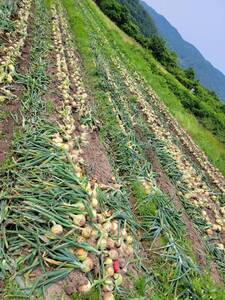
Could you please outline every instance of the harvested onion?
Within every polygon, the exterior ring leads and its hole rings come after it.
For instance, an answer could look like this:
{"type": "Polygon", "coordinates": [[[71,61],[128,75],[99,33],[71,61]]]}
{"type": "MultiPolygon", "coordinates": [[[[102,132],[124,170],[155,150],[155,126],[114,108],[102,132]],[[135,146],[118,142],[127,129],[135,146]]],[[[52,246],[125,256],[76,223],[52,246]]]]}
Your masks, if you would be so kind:
{"type": "Polygon", "coordinates": [[[98,202],[97,198],[93,197],[91,201],[91,203],[93,208],[97,208],[98,204],[98,202]]]}
{"type": "Polygon", "coordinates": [[[103,230],[107,231],[105,232],[110,232],[111,231],[111,227],[112,227],[110,222],[107,222],[103,224],[103,230]]]}
{"type": "Polygon", "coordinates": [[[86,273],[91,271],[94,267],[94,263],[92,259],[91,258],[87,256],[87,258],[83,261],[82,266],[82,271],[86,273]]]}
{"type": "Polygon", "coordinates": [[[112,277],[114,275],[114,271],[113,267],[107,267],[106,270],[106,274],[108,277],[112,277]]]}
{"type": "Polygon", "coordinates": [[[109,252],[109,257],[113,260],[117,260],[118,258],[118,253],[115,249],[111,249],[109,252]]]}
{"type": "Polygon", "coordinates": [[[79,214],[77,215],[73,215],[73,220],[74,224],[81,227],[85,225],[86,221],[86,219],[84,215],[83,214],[79,214]]]}
{"type": "Polygon", "coordinates": [[[114,240],[113,240],[110,238],[108,238],[107,241],[107,248],[109,249],[113,249],[115,247],[115,243],[114,240]]]}
{"type": "Polygon", "coordinates": [[[122,284],[123,280],[123,278],[121,274],[117,273],[114,275],[115,283],[116,284],[114,285],[119,286],[122,284]]]}
{"type": "Polygon", "coordinates": [[[90,282],[88,281],[86,284],[82,285],[81,284],[78,288],[78,292],[82,293],[83,294],[90,292],[90,291],[92,287],[90,282]]]}
{"type": "Polygon", "coordinates": [[[107,258],[104,263],[106,265],[113,265],[113,260],[111,258],[107,258]]]}
{"type": "Polygon", "coordinates": [[[92,228],[88,225],[82,229],[82,235],[83,237],[88,239],[89,238],[90,238],[92,232],[92,228]]]}
{"type": "Polygon", "coordinates": [[[100,239],[98,245],[99,249],[104,250],[106,249],[107,245],[107,240],[105,238],[101,238],[103,239],[100,239]]]}
{"type": "Polygon", "coordinates": [[[76,249],[74,252],[76,256],[79,261],[83,261],[87,258],[88,254],[88,252],[82,248],[78,248],[80,249],[76,249]]]}
{"type": "Polygon", "coordinates": [[[115,300],[115,299],[114,295],[110,292],[106,292],[104,293],[103,294],[103,300],[115,300]]]}
{"type": "Polygon", "coordinates": [[[129,234],[126,239],[126,240],[128,244],[132,244],[133,243],[133,239],[129,234]]]}
{"type": "Polygon", "coordinates": [[[51,231],[54,235],[61,235],[63,232],[63,227],[61,226],[62,225],[56,224],[52,226],[51,231]]]}
{"type": "Polygon", "coordinates": [[[113,284],[112,280],[107,279],[105,282],[104,286],[103,287],[103,291],[107,292],[111,292],[114,288],[114,284],[113,284]]]}

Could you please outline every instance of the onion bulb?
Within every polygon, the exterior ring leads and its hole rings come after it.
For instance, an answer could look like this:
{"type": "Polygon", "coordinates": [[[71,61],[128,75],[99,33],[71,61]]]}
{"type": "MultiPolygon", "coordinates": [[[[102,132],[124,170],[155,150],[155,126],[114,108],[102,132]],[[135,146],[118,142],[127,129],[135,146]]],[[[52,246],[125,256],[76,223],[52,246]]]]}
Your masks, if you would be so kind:
{"type": "Polygon", "coordinates": [[[95,229],[93,229],[91,233],[91,237],[96,240],[98,238],[99,234],[97,230],[95,229]]]}
{"type": "Polygon", "coordinates": [[[78,292],[82,294],[84,294],[90,292],[90,291],[92,287],[90,282],[88,281],[87,283],[79,286],[78,288],[78,292]]]}
{"type": "Polygon", "coordinates": [[[103,300],[115,300],[115,299],[114,295],[110,292],[106,292],[104,293],[103,294],[103,300]]]}
{"type": "Polygon", "coordinates": [[[208,236],[212,236],[213,234],[213,230],[211,229],[207,229],[207,234],[208,236]]]}
{"type": "Polygon", "coordinates": [[[109,252],[109,257],[113,260],[117,260],[118,258],[118,253],[115,249],[111,249],[109,252]]]}
{"type": "Polygon", "coordinates": [[[52,226],[51,231],[54,235],[61,235],[63,232],[63,227],[61,226],[62,225],[56,224],[52,226]]]}
{"type": "Polygon", "coordinates": [[[109,222],[107,222],[103,224],[103,230],[107,232],[110,232],[111,230],[111,223],[109,222]]]}
{"type": "Polygon", "coordinates": [[[107,245],[107,240],[104,238],[103,238],[99,240],[98,245],[99,249],[104,250],[106,249],[107,245]]]}
{"type": "Polygon", "coordinates": [[[86,260],[87,256],[88,256],[88,252],[82,248],[78,248],[80,249],[76,249],[74,252],[76,256],[79,261],[83,261],[86,260]]]}
{"type": "Polygon", "coordinates": [[[92,230],[92,228],[88,225],[82,229],[82,235],[83,237],[88,239],[89,238],[90,238],[92,230]]]}
{"type": "Polygon", "coordinates": [[[114,268],[109,266],[109,267],[106,268],[106,276],[111,277],[114,275],[114,268]]]}
{"type": "Polygon", "coordinates": [[[133,239],[132,236],[128,235],[126,239],[126,240],[128,244],[132,244],[133,243],[133,239]]]}
{"type": "Polygon", "coordinates": [[[106,281],[105,279],[105,283],[103,287],[103,291],[107,292],[111,292],[114,288],[114,284],[113,284],[112,280],[107,279],[106,281]]]}
{"type": "Polygon", "coordinates": [[[97,208],[98,204],[98,202],[97,198],[93,197],[91,201],[91,203],[93,208],[97,208]]]}
{"type": "Polygon", "coordinates": [[[85,204],[84,206],[83,202],[80,201],[75,204],[74,205],[75,207],[82,211],[85,211],[86,209],[85,204]]]}
{"type": "Polygon", "coordinates": [[[105,219],[102,215],[103,214],[97,214],[97,222],[101,224],[104,223],[105,219]]]}
{"type": "Polygon", "coordinates": [[[107,258],[104,263],[104,264],[108,266],[113,265],[113,260],[111,258],[107,258]]]}
{"type": "Polygon", "coordinates": [[[86,221],[86,219],[84,215],[83,214],[79,214],[77,215],[73,215],[73,221],[76,226],[80,226],[81,227],[85,225],[86,221]]]}
{"type": "Polygon", "coordinates": [[[129,247],[126,247],[125,252],[126,250],[126,254],[129,256],[132,256],[133,254],[133,248],[131,246],[127,246],[129,247]]]}
{"type": "Polygon", "coordinates": [[[218,243],[220,244],[217,244],[217,248],[221,250],[224,250],[225,249],[223,244],[222,243],[218,243]]]}
{"type": "Polygon", "coordinates": [[[90,272],[94,267],[94,263],[92,259],[89,257],[88,257],[83,261],[82,266],[82,271],[86,273],[90,272]]]}
{"type": "Polygon", "coordinates": [[[112,224],[112,228],[111,229],[113,233],[117,233],[118,231],[118,221],[114,221],[110,224],[112,224]]]}
{"type": "Polygon", "coordinates": [[[114,275],[115,283],[116,284],[114,285],[119,286],[122,284],[123,280],[123,278],[121,274],[117,273],[114,275]]]}
{"type": "Polygon", "coordinates": [[[113,240],[110,238],[108,238],[107,241],[107,248],[109,249],[113,249],[115,247],[115,243],[114,240],[113,240]]]}

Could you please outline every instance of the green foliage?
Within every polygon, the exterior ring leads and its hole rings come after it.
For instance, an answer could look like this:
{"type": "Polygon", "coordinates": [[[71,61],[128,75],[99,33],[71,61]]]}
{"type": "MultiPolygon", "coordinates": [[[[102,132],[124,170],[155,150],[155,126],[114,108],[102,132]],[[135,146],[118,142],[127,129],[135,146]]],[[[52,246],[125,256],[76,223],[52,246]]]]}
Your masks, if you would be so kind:
{"type": "Polygon", "coordinates": [[[144,36],[149,37],[153,35],[153,34],[157,34],[157,30],[155,25],[152,19],[143,8],[139,2],[140,1],[132,0],[119,0],[129,11],[132,16],[135,20],[141,32],[144,36]]]}
{"type": "Polygon", "coordinates": [[[97,0],[96,2],[105,14],[113,21],[123,30],[129,35],[133,37],[134,37],[140,34],[140,32],[138,26],[128,10],[128,9],[115,0],[97,0]]]}
{"type": "Polygon", "coordinates": [[[184,71],[187,78],[191,80],[194,80],[195,78],[195,72],[193,68],[191,67],[190,67],[184,71]]]}

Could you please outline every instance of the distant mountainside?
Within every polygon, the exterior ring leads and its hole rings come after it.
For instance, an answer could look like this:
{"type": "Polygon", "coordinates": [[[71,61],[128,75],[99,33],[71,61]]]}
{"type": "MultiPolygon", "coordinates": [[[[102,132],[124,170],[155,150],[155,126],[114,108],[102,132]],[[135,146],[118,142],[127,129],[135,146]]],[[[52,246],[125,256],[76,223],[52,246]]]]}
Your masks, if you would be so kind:
{"type": "Polygon", "coordinates": [[[159,14],[152,8],[143,1],[140,2],[145,10],[146,10],[153,20],[158,31],[159,35],[165,39],[169,48],[177,53],[179,60],[180,65],[185,68],[192,67],[195,71],[197,79],[206,87],[211,90],[215,91],[220,98],[225,102],[225,75],[213,66],[210,62],[206,60],[196,47],[189,43],[185,41],[176,29],[168,22],[166,18],[159,14]]]}
{"type": "Polygon", "coordinates": [[[132,16],[135,20],[140,29],[141,32],[146,36],[150,36],[154,34],[157,34],[157,30],[153,20],[152,21],[152,17],[148,14],[139,1],[135,0],[120,0],[118,1],[126,7],[127,7],[130,12],[132,16]]]}

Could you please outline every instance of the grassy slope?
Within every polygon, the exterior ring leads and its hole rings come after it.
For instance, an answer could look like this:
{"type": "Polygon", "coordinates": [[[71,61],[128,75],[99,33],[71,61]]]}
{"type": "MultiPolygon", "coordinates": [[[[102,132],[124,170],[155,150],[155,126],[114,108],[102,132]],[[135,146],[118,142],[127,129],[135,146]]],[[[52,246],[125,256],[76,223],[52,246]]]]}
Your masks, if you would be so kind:
{"type": "MultiPolygon", "coordinates": [[[[89,0],[89,2],[93,9],[97,17],[101,19],[104,25],[108,30],[109,34],[108,38],[114,42],[117,46],[129,59],[130,64],[127,64],[127,68],[132,68],[135,66],[136,71],[140,73],[149,85],[153,88],[160,98],[161,98],[178,121],[189,133],[197,144],[203,149],[213,163],[220,169],[223,174],[225,174],[225,150],[223,145],[207,130],[202,126],[192,114],[185,110],[179,100],[171,91],[167,85],[163,76],[167,76],[170,80],[175,82],[180,89],[184,89],[184,87],[158,63],[154,59],[151,55],[116,27],[98,8],[93,2],[89,0]]],[[[89,72],[93,72],[93,68],[90,54],[88,50],[89,44],[88,37],[85,32],[83,22],[77,14],[76,24],[74,22],[74,29],[76,33],[76,37],[81,55],[85,58],[84,60],[87,68],[89,68],[89,72]]]]}

